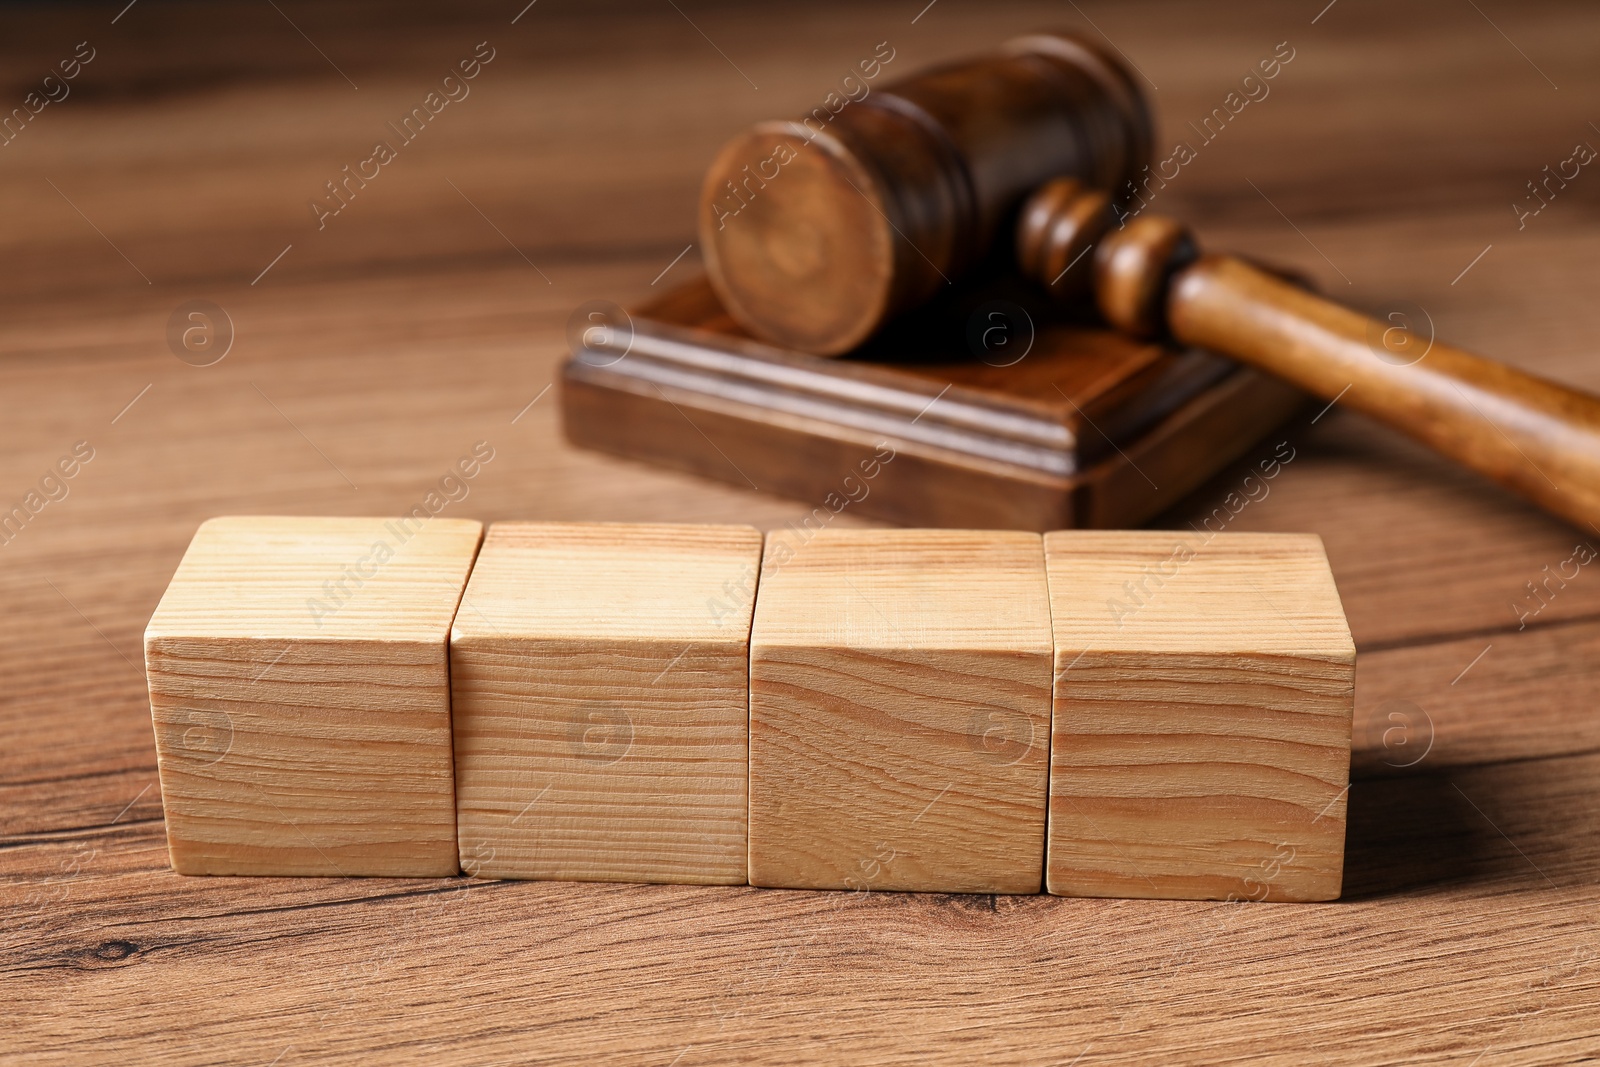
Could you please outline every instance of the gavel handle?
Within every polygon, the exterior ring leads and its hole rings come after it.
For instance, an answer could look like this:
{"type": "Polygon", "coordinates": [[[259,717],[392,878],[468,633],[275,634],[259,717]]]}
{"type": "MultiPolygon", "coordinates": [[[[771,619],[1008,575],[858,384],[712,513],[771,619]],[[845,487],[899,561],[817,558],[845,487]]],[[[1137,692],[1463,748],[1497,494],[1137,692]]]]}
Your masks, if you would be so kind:
{"type": "Polygon", "coordinates": [[[1166,303],[1167,327],[1178,341],[1226,354],[1287,381],[1319,397],[1353,408],[1393,427],[1569,521],[1600,534],[1600,398],[1503,365],[1370,318],[1322,298],[1228,255],[1205,255],[1171,276],[1166,303]]]}

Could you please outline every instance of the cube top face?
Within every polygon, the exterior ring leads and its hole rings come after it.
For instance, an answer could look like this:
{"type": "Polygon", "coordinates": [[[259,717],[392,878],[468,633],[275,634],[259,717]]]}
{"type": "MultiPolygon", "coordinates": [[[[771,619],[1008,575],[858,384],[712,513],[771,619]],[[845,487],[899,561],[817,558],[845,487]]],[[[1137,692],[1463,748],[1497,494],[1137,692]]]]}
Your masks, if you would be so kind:
{"type": "Polygon", "coordinates": [[[448,631],[477,548],[481,526],[461,520],[234,518],[215,519],[200,527],[146,632],[146,664],[169,849],[174,869],[189,874],[438,876],[458,873],[451,741],[448,631]]]}
{"type": "Polygon", "coordinates": [[[752,640],[758,644],[901,650],[958,649],[1033,653],[1050,651],[1049,604],[1043,579],[1040,535],[1025,532],[940,530],[824,530],[795,548],[792,535],[781,530],[769,534],[752,640]]]}
{"type": "Polygon", "coordinates": [[[755,528],[616,524],[503,523],[492,526],[465,593],[452,637],[451,655],[459,846],[462,867],[470,874],[489,877],[744,885],[748,787],[749,629],[761,558],[761,535],[755,528]]]}
{"type": "Polygon", "coordinates": [[[1056,638],[1047,887],[1054,894],[1091,896],[1315,901],[1337,898],[1341,889],[1356,655],[1319,539],[1302,535],[1220,534],[1207,541],[1181,532],[1072,532],[1047,535],[1046,552],[1056,638]]]}
{"type": "Polygon", "coordinates": [[[757,583],[761,535],[754,527],[657,524],[500,522],[490,527],[452,632],[456,642],[484,639],[587,639],[744,644],[748,639],[757,583]]]}
{"type": "Polygon", "coordinates": [[[768,548],[751,642],[749,879],[752,884],[772,887],[1034,893],[1042,882],[1048,764],[1051,643],[1041,538],[1016,532],[896,531],[822,531],[786,560],[768,548]]]}
{"type": "Polygon", "coordinates": [[[1298,653],[1348,658],[1354,655],[1353,643],[1320,537],[1310,534],[1240,533],[1205,536],[1188,531],[1059,531],[1044,535],[1056,642],[1079,652],[1085,648],[1132,651],[1298,653]]]}
{"type": "Polygon", "coordinates": [[[147,639],[163,638],[444,641],[483,530],[477,521],[452,519],[232,516],[211,519],[200,526],[146,630],[147,639]]]}

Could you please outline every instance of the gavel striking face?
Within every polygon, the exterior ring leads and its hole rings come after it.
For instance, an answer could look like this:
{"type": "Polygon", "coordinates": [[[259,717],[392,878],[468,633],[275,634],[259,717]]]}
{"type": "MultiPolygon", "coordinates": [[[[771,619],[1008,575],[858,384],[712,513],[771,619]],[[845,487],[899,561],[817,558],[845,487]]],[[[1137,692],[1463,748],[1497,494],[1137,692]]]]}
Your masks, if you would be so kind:
{"type": "Polygon", "coordinates": [[[710,279],[727,311],[758,337],[817,354],[836,355],[858,346],[898,313],[920,305],[970,269],[1002,239],[1022,198],[1050,178],[1067,174],[1104,189],[1118,187],[1139,173],[1149,161],[1152,131],[1147,107],[1128,71],[1088,42],[1066,35],[1035,35],[1014,40],[992,56],[929,71],[877,89],[857,78],[866,95],[854,100],[836,95],[801,120],[761,123],[724,146],[707,175],[700,204],[700,237],[710,279]]]}

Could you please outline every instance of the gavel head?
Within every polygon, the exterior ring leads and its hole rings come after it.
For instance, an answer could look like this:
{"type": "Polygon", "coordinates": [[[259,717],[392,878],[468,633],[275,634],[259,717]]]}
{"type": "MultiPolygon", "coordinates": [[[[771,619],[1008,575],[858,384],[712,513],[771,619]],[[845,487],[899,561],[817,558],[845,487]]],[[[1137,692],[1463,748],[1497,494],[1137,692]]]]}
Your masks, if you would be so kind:
{"type": "Polygon", "coordinates": [[[859,345],[894,315],[921,304],[988,255],[997,237],[1008,240],[1021,199],[1051,177],[1068,174],[1093,187],[1112,191],[1132,179],[1148,164],[1152,134],[1148,108],[1131,74],[1118,61],[1078,36],[1051,33],[1016,39],[991,56],[928,71],[883,88],[872,88],[864,62],[849,97],[834,93],[802,120],[762,122],[725,145],[707,174],[700,205],[700,241],[712,284],[730,314],[757,337],[817,354],[838,355],[859,345]]]}

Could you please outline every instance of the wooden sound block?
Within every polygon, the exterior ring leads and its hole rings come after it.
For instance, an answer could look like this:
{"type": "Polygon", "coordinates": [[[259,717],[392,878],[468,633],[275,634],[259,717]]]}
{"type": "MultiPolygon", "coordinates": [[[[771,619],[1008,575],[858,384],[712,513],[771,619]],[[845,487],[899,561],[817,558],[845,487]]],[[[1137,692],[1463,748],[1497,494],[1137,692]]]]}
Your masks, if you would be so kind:
{"type": "Polygon", "coordinates": [[[1356,654],[1321,542],[1315,535],[1084,531],[1050,533],[1045,539],[1056,656],[1047,871],[1048,892],[1076,896],[1313,901],[1336,899],[1341,889],[1356,654]]]}
{"type": "Polygon", "coordinates": [[[785,530],[769,534],[751,640],[749,882],[770,887],[1034,894],[1040,890],[1044,847],[1051,678],[1050,620],[1040,537],[1023,532],[827,530],[805,537],[785,530]]]}
{"type": "Polygon", "coordinates": [[[719,884],[745,884],[749,634],[762,548],[761,534],[751,527],[510,522],[491,527],[457,615],[451,646],[459,842],[463,870],[485,877],[719,884]]]}
{"type": "Polygon", "coordinates": [[[449,630],[483,530],[477,521],[427,517],[393,518],[218,517],[201,525],[145,631],[147,672],[171,862],[183,874],[440,876],[457,874],[448,651],[449,630]]]}
{"type": "Polygon", "coordinates": [[[630,315],[598,313],[573,334],[573,357],[562,366],[562,402],[565,435],[578,445],[798,499],[818,510],[841,510],[910,526],[1046,530],[1133,527],[1173,504],[1290,417],[1305,402],[1302,394],[1268,377],[1206,353],[1135,341],[1107,329],[1064,320],[1060,312],[1007,280],[930,308],[850,357],[827,359],[755,342],[727,315],[702,277],[630,315]],[[969,351],[969,336],[983,340],[990,321],[1004,327],[987,340],[987,364],[969,351]],[[861,463],[881,454],[894,457],[871,482],[861,479],[861,463]]]}

